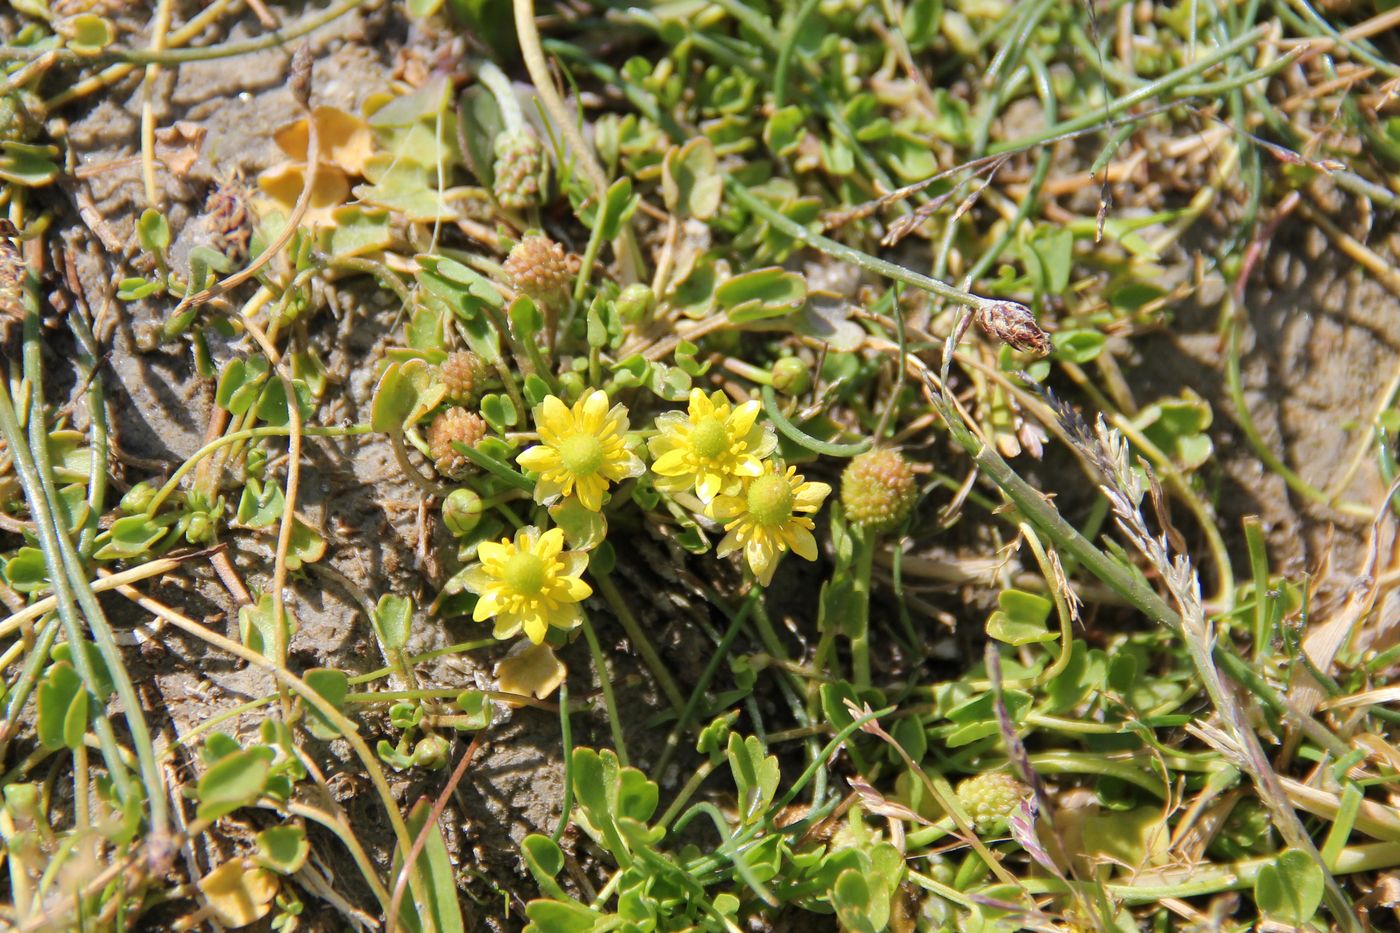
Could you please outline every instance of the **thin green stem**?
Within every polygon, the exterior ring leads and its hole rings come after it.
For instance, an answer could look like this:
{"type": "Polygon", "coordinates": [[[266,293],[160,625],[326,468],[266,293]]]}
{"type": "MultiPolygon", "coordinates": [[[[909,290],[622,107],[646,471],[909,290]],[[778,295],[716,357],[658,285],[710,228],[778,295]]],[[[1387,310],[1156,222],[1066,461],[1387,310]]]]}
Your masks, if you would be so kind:
{"type": "Polygon", "coordinates": [[[585,615],[582,627],[590,652],[603,695],[615,751],[622,765],[626,767],[629,761],[617,703],[613,691],[612,678],[591,620],[585,615]]]}

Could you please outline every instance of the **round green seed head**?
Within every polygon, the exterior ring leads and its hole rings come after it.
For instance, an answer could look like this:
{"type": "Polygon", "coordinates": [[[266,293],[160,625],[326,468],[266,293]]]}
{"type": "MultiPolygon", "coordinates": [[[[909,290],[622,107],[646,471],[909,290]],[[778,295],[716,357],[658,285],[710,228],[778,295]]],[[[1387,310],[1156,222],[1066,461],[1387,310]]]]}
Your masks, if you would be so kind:
{"type": "Polygon", "coordinates": [[[848,520],[860,529],[876,532],[889,531],[903,522],[911,510],[918,492],[912,467],[899,452],[888,449],[876,449],[856,456],[842,473],[841,498],[848,520]]]}
{"type": "Polygon", "coordinates": [[[535,596],[542,590],[546,581],[546,567],[543,559],[528,551],[521,551],[512,556],[505,562],[502,573],[502,579],[514,593],[524,596],[535,596]]]}
{"type": "Polygon", "coordinates": [[[724,423],[717,418],[708,418],[695,427],[692,434],[692,442],[695,452],[702,457],[708,459],[713,459],[722,455],[728,446],[728,433],[724,423]]]}
{"type": "Polygon", "coordinates": [[[960,782],[956,789],[956,797],[979,832],[986,834],[1001,832],[1005,830],[1008,819],[1012,816],[1023,798],[1029,794],[1029,789],[1006,772],[990,772],[972,776],[960,782]]]}
{"type": "Polygon", "coordinates": [[[747,505],[749,513],[758,524],[766,526],[776,526],[786,522],[791,517],[794,501],[791,486],[785,478],[780,475],[766,474],[755,479],[750,483],[747,495],[747,505]]]}
{"type": "Polygon", "coordinates": [[[567,471],[577,476],[593,476],[604,463],[605,453],[602,442],[590,434],[578,433],[565,438],[558,448],[561,463],[567,471]]]}

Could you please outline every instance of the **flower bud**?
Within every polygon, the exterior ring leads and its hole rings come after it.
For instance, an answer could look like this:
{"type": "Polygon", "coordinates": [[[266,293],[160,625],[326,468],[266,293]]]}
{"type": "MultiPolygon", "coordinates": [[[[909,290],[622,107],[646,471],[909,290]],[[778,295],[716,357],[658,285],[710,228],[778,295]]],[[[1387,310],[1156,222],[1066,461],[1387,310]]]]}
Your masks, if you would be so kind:
{"type": "Polygon", "coordinates": [[[1029,309],[1017,302],[986,300],[979,304],[975,312],[975,319],[983,332],[991,339],[1005,344],[1017,351],[1043,357],[1051,352],[1052,346],[1048,335],[1040,326],[1029,309]]]}
{"type": "Polygon", "coordinates": [[[493,145],[495,158],[493,166],[494,181],[493,192],[501,205],[511,210],[524,210],[540,204],[542,199],[541,181],[544,164],[541,144],[533,132],[527,128],[512,132],[502,132],[496,138],[493,145]]]}
{"type": "Polygon", "coordinates": [[[502,267],[516,288],[538,304],[547,305],[556,303],[568,296],[572,277],[564,248],[546,236],[534,235],[525,237],[512,248],[502,267]]]}
{"type": "Polygon", "coordinates": [[[441,513],[444,524],[454,536],[464,537],[472,532],[478,525],[483,511],[482,500],[476,492],[465,488],[459,488],[452,491],[442,504],[441,513]]]}
{"type": "Polygon", "coordinates": [[[465,406],[473,404],[479,395],[485,376],[485,367],[481,358],[475,353],[469,350],[452,352],[441,365],[439,371],[446,391],[445,400],[454,405],[465,406]]]}
{"type": "Polygon", "coordinates": [[[211,517],[206,512],[198,512],[189,516],[185,531],[185,539],[191,544],[198,544],[205,543],[213,537],[214,526],[211,517]]]}
{"type": "Polygon", "coordinates": [[[133,515],[145,512],[156,495],[156,489],[148,482],[143,481],[132,486],[121,499],[119,505],[120,510],[126,514],[133,515]]]}
{"type": "Polygon", "coordinates": [[[586,383],[582,373],[575,371],[566,371],[558,377],[558,383],[562,399],[571,404],[582,396],[586,388],[586,383]]]}
{"type": "Polygon", "coordinates": [[[1005,832],[1008,820],[1031,790],[1006,772],[987,772],[970,777],[960,782],[956,789],[957,799],[980,834],[991,834],[1005,832]]]}
{"type": "Polygon", "coordinates": [[[842,473],[841,500],[849,522],[862,530],[878,533],[891,530],[904,521],[912,508],[918,491],[912,465],[898,452],[891,449],[875,449],[856,456],[842,473]]]}
{"type": "Polygon", "coordinates": [[[811,388],[811,371],[806,362],[797,357],[790,356],[779,359],[772,365],[770,373],[772,386],[776,391],[789,396],[801,395],[811,388]]]}
{"type": "Polygon", "coordinates": [[[430,735],[422,737],[415,745],[412,756],[414,763],[418,766],[434,770],[441,768],[447,763],[449,747],[448,741],[444,737],[437,735],[430,735]]]}
{"type": "Polygon", "coordinates": [[[654,307],[655,296],[651,288],[643,283],[633,283],[624,288],[616,301],[616,308],[619,315],[625,322],[632,324],[643,323],[649,316],[654,307]]]}
{"type": "Polygon", "coordinates": [[[463,479],[471,469],[471,462],[453,447],[454,441],[473,448],[484,436],[487,428],[483,419],[461,407],[454,407],[446,410],[436,416],[428,427],[426,438],[430,454],[439,473],[450,479],[463,479]]]}

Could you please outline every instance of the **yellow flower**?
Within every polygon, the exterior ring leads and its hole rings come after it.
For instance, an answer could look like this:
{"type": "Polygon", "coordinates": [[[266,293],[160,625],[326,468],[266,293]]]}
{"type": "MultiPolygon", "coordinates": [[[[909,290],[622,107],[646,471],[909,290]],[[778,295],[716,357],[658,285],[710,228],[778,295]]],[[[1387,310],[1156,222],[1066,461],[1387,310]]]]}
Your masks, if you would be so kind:
{"type": "Polygon", "coordinates": [[[542,643],[550,627],[571,630],[583,621],[580,602],[592,593],[591,587],[580,578],[589,561],[586,553],[564,550],[564,534],[557,528],[541,533],[532,525],[517,531],[513,541],[509,538],[479,544],[477,554],[479,562],[464,573],[466,587],[480,596],[473,614],[474,621],[495,620],[493,635],[499,639],[511,638],[522,630],[535,645],[542,643]]]}
{"type": "Polygon", "coordinates": [[[733,407],[721,391],[709,396],[696,387],[690,394],[688,413],[673,411],[657,416],[656,423],[660,432],[648,441],[653,458],[652,470],[658,475],[657,488],[673,492],[685,492],[693,488],[702,502],[709,503],[717,494],[738,494],[745,479],[760,476],[763,471],[762,460],[776,448],[776,438],[771,429],[755,422],[761,405],[755,399],[733,407]]]}
{"type": "Polygon", "coordinates": [[[817,558],[816,543],[811,531],[815,524],[808,514],[817,512],[832,489],[827,483],[808,482],[791,467],[783,468],[769,460],[762,474],[746,483],[742,495],[719,495],[706,510],[710,517],[723,523],[727,534],[717,548],[717,555],[722,557],[742,548],[747,562],[761,585],[769,585],[781,554],[789,550],[810,561],[817,558]]]}
{"type": "Polygon", "coordinates": [[[603,494],[611,483],[639,475],[646,470],[641,460],[626,447],[624,439],[628,426],[627,409],[620,403],[609,409],[607,393],[595,389],[583,397],[570,409],[558,397],[548,396],[532,411],[541,442],[517,456],[517,461],[524,469],[539,473],[534,496],[536,501],[547,504],[561,497],[576,494],[581,504],[590,511],[600,511],[603,494]]]}

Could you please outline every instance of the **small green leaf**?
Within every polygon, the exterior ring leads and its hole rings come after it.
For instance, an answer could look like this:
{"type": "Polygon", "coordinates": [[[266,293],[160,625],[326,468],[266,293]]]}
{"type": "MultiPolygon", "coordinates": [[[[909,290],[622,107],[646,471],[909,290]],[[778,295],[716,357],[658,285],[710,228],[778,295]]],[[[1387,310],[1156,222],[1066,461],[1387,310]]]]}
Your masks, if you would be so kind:
{"type": "Polygon", "coordinates": [[[550,520],[563,531],[566,542],[571,550],[588,551],[594,548],[603,541],[607,533],[607,522],[603,513],[589,510],[583,507],[576,496],[570,496],[549,507],[550,520]]]}
{"type": "Polygon", "coordinates": [[[763,133],[765,143],[773,153],[786,158],[794,153],[804,135],[805,113],[802,108],[795,105],[789,105],[774,112],[767,120],[763,133]]]}
{"type": "Polygon", "coordinates": [[[729,736],[727,755],[738,793],[741,820],[746,824],[756,821],[773,801],[781,775],[780,767],[776,756],[766,755],[763,743],[755,735],[743,739],[735,733],[729,736]]]}
{"type": "Polygon", "coordinates": [[[171,234],[167,220],[161,212],[153,208],[148,208],[142,214],[137,223],[138,240],[144,250],[163,257],[171,245],[171,234]]]}
{"type": "Polygon", "coordinates": [[[283,825],[269,828],[256,834],[255,841],[257,852],[257,860],[265,867],[284,875],[290,875],[299,871],[309,854],[309,845],[304,828],[298,825],[283,825]]]}
{"type": "Polygon", "coordinates": [[[1298,849],[1288,849],[1277,856],[1274,862],[1261,867],[1255,883],[1254,896],[1260,911],[1267,919],[1300,928],[1311,921],[1321,904],[1325,887],[1325,874],[1309,853],[1298,849]]]}
{"type": "Polygon", "coordinates": [[[246,480],[240,499],[236,517],[238,522],[251,528],[263,528],[273,524],[281,518],[285,508],[285,498],[279,485],[275,482],[263,483],[255,478],[246,480]]]}
{"type": "MultiPolygon", "coordinates": [[[[20,547],[14,557],[5,563],[5,577],[12,588],[21,593],[31,593],[49,588],[49,582],[47,565],[43,553],[40,549],[28,546],[20,547]]],[[[100,551],[97,556],[102,557],[100,551]]]]}
{"type": "Polygon", "coordinates": [[[801,275],[778,266],[771,266],[750,271],[731,278],[719,285],[715,292],[715,300],[734,323],[743,323],[786,315],[801,307],[807,296],[806,280],[801,275]]]}
{"type": "Polygon", "coordinates": [[[389,650],[400,650],[406,645],[411,631],[414,605],[412,599],[391,594],[385,594],[379,599],[373,614],[373,621],[384,647],[389,650]]]}
{"type": "Polygon", "coordinates": [[[255,747],[225,756],[211,766],[199,780],[197,790],[199,801],[197,815],[200,820],[215,820],[255,801],[262,793],[270,772],[273,757],[272,750],[265,747],[255,747]]]}
{"type": "Polygon", "coordinates": [[[1101,353],[1106,343],[1106,338],[1099,330],[1066,330],[1057,332],[1052,335],[1055,357],[1077,364],[1082,364],[1091,361],[1101,353]]]}
{"type": "Polygon", "coordinates": [[[114,41],[114,33],[111,22],[102,17],[88,12],[73,17],[65,23],[63,30],[67,37],[67,47],[80,55],[90,55],[98,53],[114,41]]]}
{"type": "Polygon", "coordinates": [[[1053,603],[1044,597],[1018,590],[1004,590],[998,595],[999,610],[992,613],[986,625],[987,635],[1004,643],[1016,646],[1053,640],[1059,636],[1046,628],[1046,621],[1053,603]]]}
{"type": "Polygon", "coordinates": [[[90,697],[73,665],[65,660],[50,666],[46,675],[37,688],[37,716],[36,729],[41,745],[50,750],[65,748],[75,749],[82,744],[88,721],[90,697]]]}
{"type": "MultiPolygon", "coordinates": [[[[327,668],[318,668],[306,671],[302,676],[306,684],[338,710],[343,708],[348,689],[348,677],[344,671],[327,668]]],[[[328,718],[316,707],[308,703],[306,724],[309,731],[318,738],[325,740],[337,739],[341,734],[340,728],[328,718]]]]}
{"type": "Polygon", "coordinates": [[[314,563],[324,556],[327,546],[325,539],[319,532],[307,525],[298,518],[295,517],[285,564],[289,570],[298,571],[307,563],[314,563]]]}
{"type": "Polygon", "coordinates": [[[487,694],[478,690],[468,690],[458,695],[454,703],[464,715],[464,721],[457,726],[458,729],[476,731],[487,728],[492,722],[494,710],[491,700],[487,694]]]}
{"type": "Polygon", "coordinates": [[[59,174],[59,169],[54,160],[58,153],[52,146],[33,145],[12,141],[0,142],[0,180],[19,186],[38,187],[50,184],[59,174]]]}
{"type": "Polygon", "coordinates": [[[398,433],[411,426],[439,405],[446,392],[445,384],[436,375],[435,371],[424,359],[415,359],[402,363],[391,364],[385,371],[375,391],[371,415],[371,427],[378,433],[398,433]]]}
{"type": "Polygon", "coordinates": [[[99,546],[94,555],[98,560],[114,560],[131,559],[148,554],[165,533],[166,529],[143,514],[121,517],[113,522],[104,534],[98,537],[99,546]]]}
{"type": "Polygon", "coordinates": [[[268,377],[270,365],[266,357],[258,356],[246,359],[239,357],[229,360],[220,376],[215,397],[216,404],[235,415],[244,415],[259,396],[261,387],[268,377]]]}
{"type": "Polygon", "coordinates": [[[718,211],[723,196],[723,176],[719,173],[717,155],[713,144],[706,137],[695,137],[682,146],[670,148],[663,162],[662,188],[664,200],[669,210],[684,217],[708,220],[718,211]]]}
{"type": "Polygon", "coordinates": [[[601,215],[599,219],[599,235],[604,241],[609,241],[617,237],[622,225],[628,221],[636,209],[639,200],[633,196],[631,180],[626,175],[609,185],[604,198],[601,215]]]}

